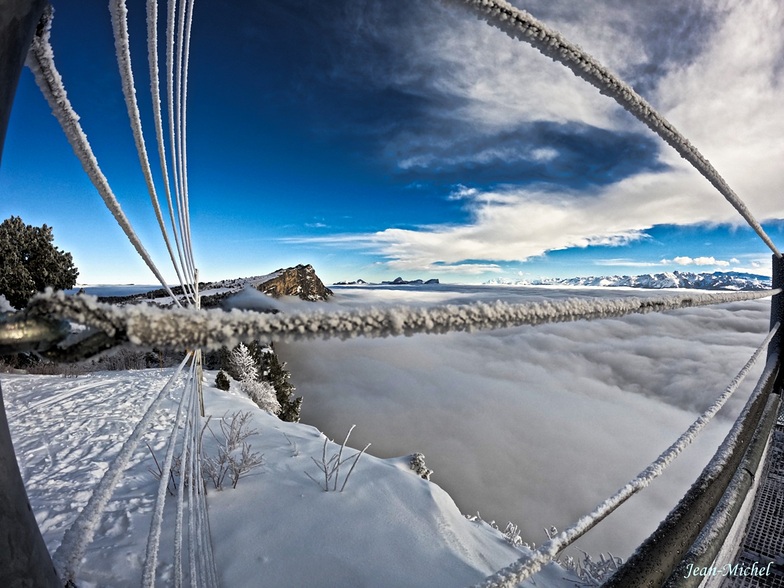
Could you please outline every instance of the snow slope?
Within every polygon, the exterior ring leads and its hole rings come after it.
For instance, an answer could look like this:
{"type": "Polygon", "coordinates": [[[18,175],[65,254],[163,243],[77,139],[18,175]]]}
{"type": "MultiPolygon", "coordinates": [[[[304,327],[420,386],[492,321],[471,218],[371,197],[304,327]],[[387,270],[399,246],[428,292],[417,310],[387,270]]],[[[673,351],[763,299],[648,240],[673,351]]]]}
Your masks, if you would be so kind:
{"type": "MultiPolygon", "coordinates": [[[[264,412],[237,391],[222,392],[213,387],[214,373],[207,373],[205,391],[206,414],[212,414],[211,429],[225,415],[240,410],[250,412],[257,434],[248,439],[254,451],[263,453],[264,464],[239,481],[236,489],[207,490],[212,541],[221,585],[235,587],[264,585],[275,586],[406,586],[451,587],[472,584],[522,555],[484,522],[468,521],[442,489],[410,472],[407,458],[379,459],[363,454],[343,492],[326,492],[307,476],[320,477],[314,459],[320,459],[325,436],[313,427],[283,422],[264,412]]],[[[121,443],[171,374],[171,369],[122,372],[103,372],[71,378],[56,376],[4,374],[0,377],[20,467],[38,522],[52,553],[118,452],[121,443]]],[[[156,487],[155,464],[150,449],[143,444],[137,450],[96,531],[96,538],[88,550],[77,579],[79,587],[138,587],[156,487]]],[[[160,461],[164,450],[165,434],[173,422],[178,391],[173,389],[145,439],[160,461]]],[[[162,550],[157,571],[158,585],[168,585],[172,579],[172,512],[167,508],[162,550]]],[[[538,587],[573,585],[568,573],[554,564],[535,578],[538,587]]],[[[339,448],[329,444],[328,455],[339,448]]]]}

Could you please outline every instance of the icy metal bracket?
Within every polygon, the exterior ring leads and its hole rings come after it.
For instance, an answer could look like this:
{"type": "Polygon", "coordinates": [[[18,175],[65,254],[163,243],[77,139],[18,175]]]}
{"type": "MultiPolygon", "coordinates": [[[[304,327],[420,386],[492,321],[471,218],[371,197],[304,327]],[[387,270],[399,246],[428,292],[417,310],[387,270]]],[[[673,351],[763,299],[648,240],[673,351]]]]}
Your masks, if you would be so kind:
{"type": "Polygon", "coordinates": [[[120,333],[111,336],[100,330],[92,329],[72,336],[68,321],[39,316],[30,316],[22,311],[18,313],[0,314],[0,356],[18,353],[34,352],[50,360],[60,362],[76,361],[90,357],[126,342],[120,333]]]}

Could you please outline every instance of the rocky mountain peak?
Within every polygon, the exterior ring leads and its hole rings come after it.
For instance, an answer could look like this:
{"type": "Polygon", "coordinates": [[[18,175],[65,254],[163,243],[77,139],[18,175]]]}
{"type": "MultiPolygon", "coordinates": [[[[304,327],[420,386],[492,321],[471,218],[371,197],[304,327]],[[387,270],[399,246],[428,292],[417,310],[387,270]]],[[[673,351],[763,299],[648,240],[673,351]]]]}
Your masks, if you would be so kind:
{"type": "Polygon", "coordinates": [[[334,293],[326,287],[317,275],[314,269],[310,264],[304,265],[300,264],[294,267],[277,270],[265,281],[254,285],[256,289],[277,298],[284,296],[296,296],[307,301],[326,300],[334,293]]]}

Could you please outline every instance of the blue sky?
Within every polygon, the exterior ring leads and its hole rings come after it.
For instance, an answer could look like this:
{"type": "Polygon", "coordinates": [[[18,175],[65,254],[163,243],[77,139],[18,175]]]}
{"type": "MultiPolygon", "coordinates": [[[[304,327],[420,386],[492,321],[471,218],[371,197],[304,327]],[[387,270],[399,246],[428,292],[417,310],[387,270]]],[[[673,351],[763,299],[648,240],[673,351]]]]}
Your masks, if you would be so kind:
{"type": "MultiPolygon", "coordinates": [[[[529,278],[671,271],[743,270],[769,274],[770,252],[717,191],[638,121],[560,65],[484,23],[457,5],[407,0],[261,1],[195,3],[188,108],[190,206],[196,259],[203,280],[255,275],[298,263],[311,263],[325,280],[437,277],[445,282],[479,283],[491,278],[529,278]]],[[[784,212],[784,140],[784,11],[775,0],[669,3],[615,0],[587,5],[566,0],[515,1],[617,72],[677,126],[720,172],[781,247],[784,212]]],[[[57,245],[74,253],[82,283],[151,283],[155,281],[109,214],[79,164],[27,70],[20,81],[0,169],[0,217],[19,215],[28,223],[53,225],[57,245]]],[[[140,171],[120,87],[108,10],[104,2],[57,2],[51,42],[68,92],[105,174],[136,229],[162,269],[167,261],[140,171]]],[[[143,2],[129,2],[134,70],[148,145],[154,145],[148,91],[143,2]]]]}

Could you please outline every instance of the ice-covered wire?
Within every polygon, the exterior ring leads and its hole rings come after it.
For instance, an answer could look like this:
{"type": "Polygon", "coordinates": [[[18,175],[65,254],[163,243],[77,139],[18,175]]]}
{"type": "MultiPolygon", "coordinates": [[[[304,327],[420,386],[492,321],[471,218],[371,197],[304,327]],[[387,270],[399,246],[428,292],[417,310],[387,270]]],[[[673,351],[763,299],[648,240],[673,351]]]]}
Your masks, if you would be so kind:
{"type": "MultiPolygon", "coordinates": [[[[204,488],[199,479],[199,484],[189,484],[188,491],[188,550],[189,576],[191,580],[190,584],[195,584],[198,578],[197,565],[197,557],[198,545],[197,541],[195,507],[198,491],[204,488]]],[[[200,452],[192,451],[188,457],[189,461],[189,469],[192,477],[197,470],[197,465],[200,460],[200,452]]],[[[195,419],[193,408],[191,414],[195,419]]],[[[193,476],[192,480],[196,480],[193,476]]]]}
{"type": "MultiPolygon", "coordinates": [[[[206,496],[206,490],[204,485],[200,485],[197,494],[198,500],[197,504],[200,533],[200,539],[199,554],[203,557],[204,575],[204,585],[210,588],[216,588],[219,584],[217,571],[211,539],[211,535],[206,496]]],[[[200,458],[195,460],[192,479],[203,480],[200,439],[197,435],[201,430],[194,429],[192,435],[196,454],[200,458]]],[[[200,408],[199,403],[195,397],[192,409],[194,422],[199,423],[200,408]]],[[[201,350],[197,350],[197,357],[201,356],[201,350]]]]}
{"type": "Polygon", "coordinates": [[[163,512],[169,485],[169,480],[173,462],[175,449],[179,432],[187,415],[187,409],[192,401],[192,391],[194,379],[195,363],[193,353],[189,353],[185,360],[191,362],[191,368],[186,382],[182,389],[178,410],[170,432],[165,455],[161,468],[158,488],[147,544],[145,562],[142,575],[142,586],[146,588],[155,586],[155,578],[163,519],[163,512]]]}
{"type": "Polygon", "coordinates": [[[37,83],[61,126],[71,146],[88,176],[99,193],[105,204],[131,243],[164,288],[171,294],[170,288],[136,234],[129,220],[125,215],[100,168],[85,134],[79,122],[79,117],[74,110],[69,100],[60,75],[55,66],[52,47],[50,42],[52,11],[49,7],[44,13],[43,22],[33,40],[26,63],[33,73],[37,83]]]}
{"type": "MultiPolygon", "coordinates": [[[[196,273],[191,230],[190,215],[189,182],[187,150],[187,111],[188,79],[190,55],[190,46],[193,18],[194,0],[188,0],[187,4],[185,25],[182,70],[183,68],[181,94],[182,105],[181,126],[181,148],[180,152],[182,164],[182,182],[186,233],[188,242],[188,251],[192,267],[196,273]]],[[[193,281],[198,282],[196,277],[193,281]]]]}
{"type": "Polygon", "coordinates": [[[179,5],[177,24],[176,53],[176,75],[174,87],[175,97],[175,132],[177,144],[178,195],[181,212],[182,234],[188,264],[192,275],[196,271],[192,253],[192,243],[190,227],[186,144],[187,112],[186,106],[187,94],[187,80],[193,8],[193,0],[183,0],[179,5]]]}
{"type": "Polygon", "coordinates": [[[167,161],[165,140],[162,117],[158,57],[158,7],[157,0],[148,0],[147,10],[148,57],[150,73],[150,84],[159,160],[161,169],[171,225],[180,264],[184,269],[185,265],[183,251],[178,230],[178,221],[176,220],[170,179],[167,161]]]}
{"type": "Polygon", "coordinates": [[[165,309],[143,305],[115,306],[99,302],[92,296],[71,296],[50,290],[32,297],[27,309],[28,315],[64,318],[105,331],[110,337],[118,336],[138,345],[180,349],[189,348],[217,349],[224,345],[231,347],[243,341],[266,339],[286,340],[392,336],[482,330],[590,319],[619,317],[627,315],[765,298],[776,294],[780,290],[682,293],[648,297],[596,298],[569,298],[536,302],[510,303],[501,301],[426,307],[403,306],[345,310],[318,310],[302,312],[263,313],[235,310],[228,312],[218,309],[201,310],[177,308],[165,309]]]}
{"type": "Polygon", "coordinates": [[[184,215],[186,208],[185,203],[186,195],[183,188],[183,175],[181,134],[182,114],[182,76],[183,40],[185,25],[185,8],[183,2],[179,3],[175,0],[169,0],[167,26],[167,82],[169,124],[174,192],[178,210],[178,223],[184,254],[184,260],[188,273],[192,276],[195,270],[189,252],[191,248],[187,228],[187,220],[184,215]]]}
{"type": "Polygon", "coordinates": [[[182,452],[180,462],[181,481],[177,488],[174,539],[175,588],[180,588],[184,585],[183,578],[183,561],[182,557],[183,537],[183,522],[185,498],[184,492],[186,481],[195,479],[192,475],[189,465],[188,457],[193,450],[192,431],[195,426],[192,416],[192,404],[194,400],[194,395],[190,393],[183,435],[182,452]]]}
{"type": "Polygon", "coordinates": [[[117,455],[111,463],[87,503],[74,522],[65,533],[61,544],[53,555],[53,560],[62,580],[74,582],[87,547],[91,543],[107,504],[143,435],[149,429],[158,408],[167,394],[178,378],[188,359],[186,357],[149,405],[145,412],[123,444],[117,455]]]}
{"type": "Polygon", "coordinates": [[[780,327],[780,323],[776,323],[762,343],[755,351],[749,360],[724,391],[692,424],[672,445],[646,468],[609,498],[600,504],[590,513],[580,518],[574,525],[551,538],[530,555],[522,558],[485,579],[482,583],[475,585],[482,588],[497,587],[512,588],[539,571],[542,567],[551,561],[563,550],[603,520],[636,493],[645,488],[667,468],[697,436],[713,418],[737,389],[766,348],[780,327]]]}
{"type": "MultiPolygon", "coordinates": [[[[171,220],[177,242],[178,253],[183,266],[189,274],[193,275],[186,241],[185,243],[183,210],[181,203],[178,146],[176,138],[175,113],[175,98],[177,91],[174,75],[175,71],[175,53],[177,0],[169,0],[167,7],[166,34],[166,85],[169,141],[170,141],[171,173],[171,188],[167,182],[167,196],[170,208],[171,220]],[[176,206],[171,203],[176,201],[176,206]]],[[[158,138],[159,142],[163,141],[161,128],[161,134],[158,138]]],[[[148,19],[151,17],[150,10],[148,5],[148,19]]],[[[161,151],[161,156],[165,158],[165,154],[161,151]]],[[[162,163],[162,167],[167,164],[162,163]]]]}
{"type": "Polygon", "coordinates": [[[598,88],[601,93],[609,96],[657,134],[703,175],[741,215],[778,258],[782,255],[742,200],[731,188],[708,160],[669,122],[632,88],[597,60],[528,13],[513,6],[505,0],[443,0],[453,3],[468,5],[484,20],[516,39],[526,42],[548,57],[566,66],[576,75],[598,88]]]}
{"type": "MultiPolygon", "coordinates": [[[[190,585],[194,586],[217,587],[218,583],[211,540],[205,488],[203,484],[194,484],[191,490],[188,507],[189,523],[189,538],[191,542],[191,551],[189,560],[191,577],[190,585]]],[[[200,435],[202,430],[201,426],[196,425],[201,422],[198,395],[198,383],[194,380],[193,401],[191,405],[191,417],[193,424],[190,433],[189,443],[192,448],[191,457],[188,464],[190,480],[202,480],[200,435]]],[[[198,360],[201,351],[197,351],[196,355],[198,360]]]]}
{"type": "Polygon", "coordinates": [[[125,0],[112,0],[109,5],[119,72],[121,76],[123,93],[129,118],[130,124],[142,171],[158,224],[173,266],[181,286],[185,291],[185,286],[181,272],[171,245],[161,209],[153,177],[143,133],[141,118],[136,97],[136,91],[131,61],[130,44],[127,19],[128,13],[125,0]]]}

